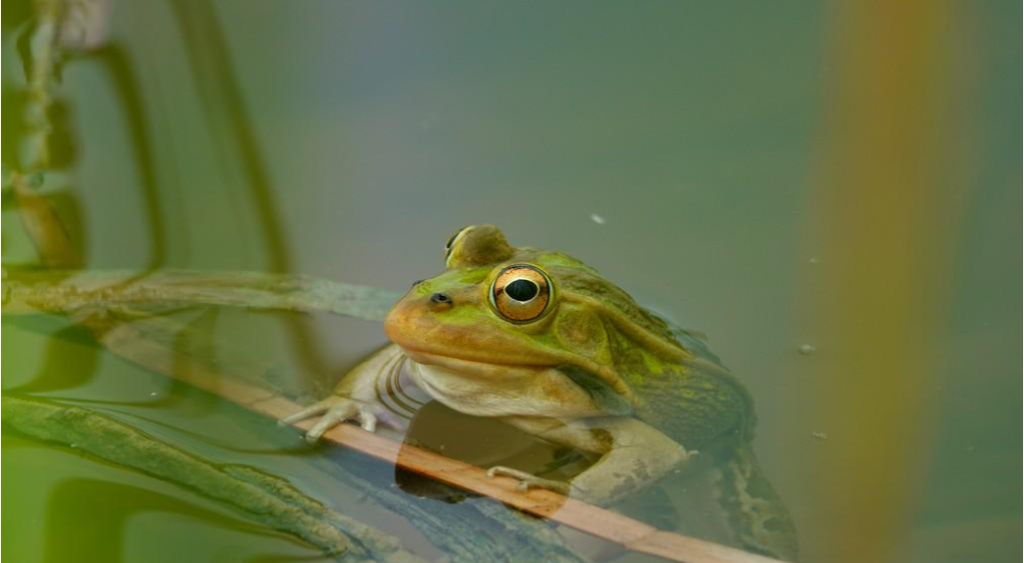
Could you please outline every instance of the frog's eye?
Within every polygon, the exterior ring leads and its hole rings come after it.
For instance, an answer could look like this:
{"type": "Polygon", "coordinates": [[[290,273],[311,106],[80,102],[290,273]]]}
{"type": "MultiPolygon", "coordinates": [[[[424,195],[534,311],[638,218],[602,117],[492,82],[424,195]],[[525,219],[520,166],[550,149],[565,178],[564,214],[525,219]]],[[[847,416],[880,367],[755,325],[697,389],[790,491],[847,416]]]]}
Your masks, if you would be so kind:
{"type": "Polygon", "coordinates": [[[545,311],[550,301],[552,288],[550,280],[542,270],[530,265],[518,264],[506,267],[498,274],[491,288],[490,297],[493,307],[504,318],[513,322],[527,322],[539,318],[545,311]]]}

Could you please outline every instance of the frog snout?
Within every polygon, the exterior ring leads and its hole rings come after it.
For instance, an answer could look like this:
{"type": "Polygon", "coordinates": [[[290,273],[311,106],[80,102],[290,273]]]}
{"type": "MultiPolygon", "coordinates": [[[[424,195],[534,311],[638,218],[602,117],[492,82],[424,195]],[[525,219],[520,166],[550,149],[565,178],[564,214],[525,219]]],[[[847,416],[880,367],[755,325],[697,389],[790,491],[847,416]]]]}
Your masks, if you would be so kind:
{"type": "Polygon", "coordinates": [[[419,296],[410,296],[397,302],[385,319],[385,330],[391,340],[401,345],[415,346],[430,335],[436,335],[440,326],[434,314],[446,311],[454,307],[454,299],[451,293],[445,292],[436,292],[431,294],[419,296]]]}

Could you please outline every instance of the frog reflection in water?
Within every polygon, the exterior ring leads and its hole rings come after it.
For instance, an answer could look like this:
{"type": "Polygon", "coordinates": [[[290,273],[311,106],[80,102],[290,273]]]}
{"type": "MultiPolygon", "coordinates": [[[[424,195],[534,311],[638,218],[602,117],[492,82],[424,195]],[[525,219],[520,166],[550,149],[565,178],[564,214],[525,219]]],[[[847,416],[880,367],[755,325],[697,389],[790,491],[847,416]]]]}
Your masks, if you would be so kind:
{"type": "Polygon", "coordinates": [[[287,422],[323,415],[306,436],[312,441],[335,424],[352,419],[371,431],[388,416],[378,385],[398,361],[406,364],[412,381],[432,398],[463,414],[496,418],[544,440],[599,456],[598,461],[568,482],[544,479],[507,467],[490,467],[489,475],[506,475],[520,480],[521,486],[547,488],[598,504],[612,504],[685,467],[697,450],[722,458],[717,494],[738,543],[748,549],[785,558],[796,557],[795,531],[787,511],[759,469],[749,444],[755,420],[748,392],[692,334],[674,328],[633,301],[629,295],[578,260],[558,252],[511,247],[496,226],[465,227],[448,241],[445,273],[416,283],[389,313],[384,327],[392,343],[348,374],[328,398],[283,420],[287,422]]]}

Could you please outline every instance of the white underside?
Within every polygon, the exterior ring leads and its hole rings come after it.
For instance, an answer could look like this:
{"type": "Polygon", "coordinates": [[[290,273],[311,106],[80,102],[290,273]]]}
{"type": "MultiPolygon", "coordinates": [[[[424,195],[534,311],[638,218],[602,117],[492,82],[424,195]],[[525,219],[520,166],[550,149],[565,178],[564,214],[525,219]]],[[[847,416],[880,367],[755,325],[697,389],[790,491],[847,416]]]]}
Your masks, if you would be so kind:
{"type": "MultiPolygon", "coordinates": [[[[467,375],[446,367],[424,364],[409,360],[409,372],[417,386],[436,400],[457,411],[476,416],[498,417],[511,416],[537,416],[551,418],[567,417],[572,418],[601,414],[589,404],[589,399],[583,394],[574,401],[565,401],[565,390],[557,397],[544,392],[546,384],[563,378],[555,369],[537,370],[531,378],[517,377],[512,374],[498,383],[493,379],[467,375]]],[[[565,381],[558,381],[556,385],[563,386],[565,381]]]]}

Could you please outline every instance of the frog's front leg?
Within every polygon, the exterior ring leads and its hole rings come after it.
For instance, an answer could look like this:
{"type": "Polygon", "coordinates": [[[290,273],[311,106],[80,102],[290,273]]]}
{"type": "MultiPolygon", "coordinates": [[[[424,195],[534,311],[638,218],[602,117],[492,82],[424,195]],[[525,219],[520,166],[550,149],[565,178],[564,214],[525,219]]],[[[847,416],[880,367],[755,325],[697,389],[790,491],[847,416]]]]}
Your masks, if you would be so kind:
{"type": "Polygon", "coordinates": [[[533,487],[550,489],[596,504],[610,504],[622,499],[653,483],[669,472],[683,467],[698,452],[690,451],[650,425],[636,419],[625,417],[606,417],[568,421],[516,417],[505,421],[547,441],[602,455],[598,461],[567,483],[540,478],[510,468],[496,467],[488,470],[488,476],[502,475],[520,479],[520,489],[533,487]]]}
{"type": "Polygon", "coordinates": [[[396,424],[391,414],[378,399],[377,388],[378,378],[386,376],[394,370],[399,369],[405,355],[397,345],[392,344],[385,347],[354,368],[339,382],[332,395],[278,421],[280,425],[287,425],[319,415],[320,419],[305,435],[306,440],[311,443],[315,442],[329,429],[348,420],[358,420],[363,429],[374,432],[379,420],[387,424],[396,424]]]}

